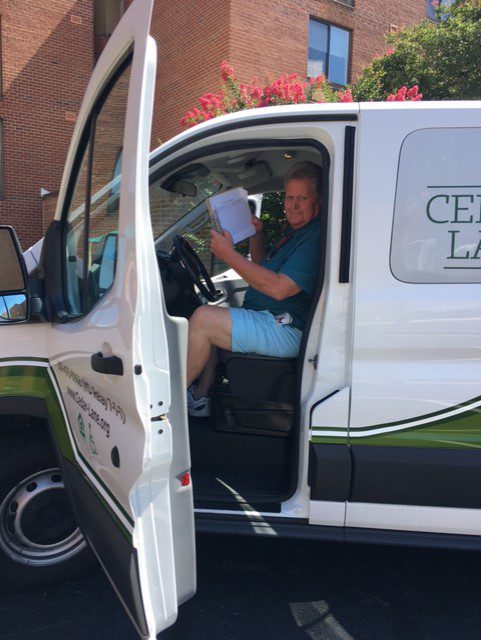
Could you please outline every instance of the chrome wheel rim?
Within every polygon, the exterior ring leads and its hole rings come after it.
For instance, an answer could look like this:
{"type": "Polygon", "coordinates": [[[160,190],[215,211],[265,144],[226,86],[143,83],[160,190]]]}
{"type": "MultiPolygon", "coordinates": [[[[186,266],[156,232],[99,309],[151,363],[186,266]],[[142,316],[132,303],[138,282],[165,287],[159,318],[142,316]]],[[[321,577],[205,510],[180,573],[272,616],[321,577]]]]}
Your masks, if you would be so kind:
{"type": "Polygon", "coordinates": [[[26,565],[47,566],[63,562],[80,552],[87,545],[76,523],[69,504],[61,474],[58,468],[51,468],[29,476],[16,485],[5,497],[0,506],[0,547],[8,557],[15,561],[26,565]]]}

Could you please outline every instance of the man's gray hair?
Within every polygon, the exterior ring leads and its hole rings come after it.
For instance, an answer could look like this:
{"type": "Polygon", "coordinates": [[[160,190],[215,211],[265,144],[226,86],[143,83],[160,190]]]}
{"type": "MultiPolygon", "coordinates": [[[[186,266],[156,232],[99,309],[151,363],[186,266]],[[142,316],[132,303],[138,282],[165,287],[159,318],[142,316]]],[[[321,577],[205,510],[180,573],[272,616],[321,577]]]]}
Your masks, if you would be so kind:
{"type": "Polygon", "coordinates": [[[308,161],[299,161],[290,167],[287,171],[284,177],[284,184],[287,185],[287,182],[292,179],[308,179],[310,182],[315,192],[319,197],[322,193],[322,168],[314,162],[308,161]]]}

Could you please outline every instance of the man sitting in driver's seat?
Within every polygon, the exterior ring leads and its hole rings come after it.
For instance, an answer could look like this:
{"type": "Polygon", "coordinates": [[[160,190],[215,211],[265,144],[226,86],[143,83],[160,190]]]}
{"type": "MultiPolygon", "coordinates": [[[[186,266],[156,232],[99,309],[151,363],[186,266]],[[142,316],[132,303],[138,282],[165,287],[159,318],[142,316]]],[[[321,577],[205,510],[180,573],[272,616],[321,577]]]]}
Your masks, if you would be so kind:
{"type": "Polygon", "coordinates": [[[239,274],[249,284],[242,308],[228,308],[205,305],[196,309],[189,321],[189,338],[187,362],[188,404],[189,415],[202,417],[210,415],[210,402],[207,396],[210,386],[214,382],[218,347],[229,351],[279,357],[293,358],[298,356],[303,331],[318,278],[321,234],[321,168],[313,162],[298,162],[289,169],[285,176],[284,212],[287,224],[284,233],[271,251],[267,252],[264,244],[261,220],[253,217],[256,234],[249,239],[250,261],[235,250],[230,234],[211,231],[211,252],[239,274]]]}

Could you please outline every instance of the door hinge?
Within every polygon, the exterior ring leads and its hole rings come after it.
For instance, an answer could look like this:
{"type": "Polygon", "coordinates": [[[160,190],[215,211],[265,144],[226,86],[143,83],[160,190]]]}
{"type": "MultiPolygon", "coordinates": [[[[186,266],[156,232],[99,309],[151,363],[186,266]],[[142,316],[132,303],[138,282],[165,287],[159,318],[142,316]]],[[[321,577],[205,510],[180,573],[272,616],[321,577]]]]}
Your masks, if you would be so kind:
{"type": "Polygon", "coordinates": [[[308,362],[312,364],[315,369],[317,369],[318,361],[318,354],[317,354],[312,358],[308,359],[308,362]]]}

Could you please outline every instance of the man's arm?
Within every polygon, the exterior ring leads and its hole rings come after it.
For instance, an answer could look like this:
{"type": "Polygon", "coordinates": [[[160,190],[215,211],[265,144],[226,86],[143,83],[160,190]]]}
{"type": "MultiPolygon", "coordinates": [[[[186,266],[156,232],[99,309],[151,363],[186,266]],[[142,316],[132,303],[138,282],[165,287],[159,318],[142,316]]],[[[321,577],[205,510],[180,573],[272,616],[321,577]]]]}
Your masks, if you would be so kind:
{"type": "Polygon", "coordinates": [[[226,232],[222,235],[212,229],[211,234],[211,252],[233,269],[253,288],[276,300],[283,300],[301,291],[301,288],[292,279],[285,275],[276,273],[251,261],[244,257],[236,251],[233,245],[231,236],[226,232]]]}
{"type": "Polygon", "coordinates": [[[252,262],[257,264],[261,264],[264,260],[266,256],[266,252],[264,243],[263,230],[263,224],[256,216],[252,216],[252,223],[256,230],[256,235],[249,237],[249,251],[251,258],[252,262]]]}

